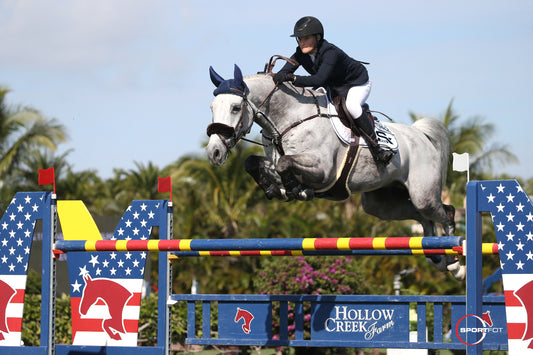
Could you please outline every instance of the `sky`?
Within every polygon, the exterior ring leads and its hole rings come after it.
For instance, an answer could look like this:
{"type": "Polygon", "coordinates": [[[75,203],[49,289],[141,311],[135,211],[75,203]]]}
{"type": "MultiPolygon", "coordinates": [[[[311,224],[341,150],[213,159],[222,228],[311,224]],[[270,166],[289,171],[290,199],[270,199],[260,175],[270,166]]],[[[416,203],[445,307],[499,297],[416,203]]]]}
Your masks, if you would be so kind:
{"type": "Polygon", "coordinates": [[[291,56],[297,46],[295,40],[289,36],[297,19],[309,15],[319,17],[325,28],[325,38],[338,46],[355,59],[372,63],[368,67],[373,86],[368,102],[371,108],[385,113],[398,122],[410,124],[409,112],[440,119],[451,101],[460,123],[477,116],[497,128],[486,146],[505,145],[521,162],[498,167],[498,171],[520,178],[533,178],[533,165],[530,161],[530,139],[533,123],[533,2],[529,0],[497,1],[493,0],[313,1],[300,2],[272,1],[68,0],[0,0],[0,86],[10,89],[5,101],[12,107],[28,106],[38,110],[47,118],[55,118],[68,129],[69,140],[59,146],[58,155],[69,151],[67,159],[75,171],[96,170],[101,178],[112,178],[114,169],[136,169],[135,162],[146,165],[150,162],[161,168],[186,155],[205,156],[206,128],[211,121],[210,105],[214,88],[209,78],[208,69],[211,64],[222,77],[231,78],[236,63],[246,76],[261,71],[271,55],[291,56]]]}

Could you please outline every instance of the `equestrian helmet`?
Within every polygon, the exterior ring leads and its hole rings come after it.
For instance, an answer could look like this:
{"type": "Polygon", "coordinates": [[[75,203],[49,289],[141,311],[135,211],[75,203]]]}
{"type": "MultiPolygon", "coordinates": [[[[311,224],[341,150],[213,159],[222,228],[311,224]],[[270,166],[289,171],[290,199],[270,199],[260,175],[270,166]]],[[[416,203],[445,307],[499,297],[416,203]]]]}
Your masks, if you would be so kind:
{"type": "Polygon", "coordinates": [[[310,35],[320,35],[322,39],[324,36],[324,31],[323,27],[321,23],[317,18],[310,16],[306,16],[299,19],[296,23],[294,27],[294,32],[290,37],[302,37],[310,35]]]}

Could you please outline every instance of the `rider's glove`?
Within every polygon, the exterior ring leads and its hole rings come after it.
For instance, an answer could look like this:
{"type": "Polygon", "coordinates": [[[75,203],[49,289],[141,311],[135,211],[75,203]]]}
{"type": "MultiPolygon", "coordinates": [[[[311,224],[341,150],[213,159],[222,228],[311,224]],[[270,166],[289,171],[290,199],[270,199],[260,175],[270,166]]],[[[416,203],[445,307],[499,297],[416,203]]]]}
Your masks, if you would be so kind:
{"type": "Polygon", "coordinates": [[[275,84],[279,84],[283,82],[289,81],[294,82],[296,78],[294,74],[291,73],[279,72],[274,75],[273,79],[275,83],[275,84]]]}

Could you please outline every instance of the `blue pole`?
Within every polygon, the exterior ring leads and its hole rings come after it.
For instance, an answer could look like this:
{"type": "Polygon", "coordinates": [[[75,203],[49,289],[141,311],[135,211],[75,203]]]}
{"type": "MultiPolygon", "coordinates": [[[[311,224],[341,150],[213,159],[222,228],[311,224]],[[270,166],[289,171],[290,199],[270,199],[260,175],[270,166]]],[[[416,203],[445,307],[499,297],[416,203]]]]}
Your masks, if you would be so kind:
{"type": "MultiPolygon", "coordinates": [[[[467,268],[466,279],[466,314],[473,314],[479,316],[482,314],[482,256],[481,246],[482,240],[481,238],[482,234],[481,227],[482,225],[481,214],[478,207],[478,199],[480,198],[478,193],[479,185],[479,181],[472,181],[467,184],[466,237],[466,264],[467,268]]],[[[480,344],[467,346],[467,355],[482,355],[482,341],[480,344]]],[[[479,339],[479,333],[470,332],[466,334],[468,344],[476,343],[479,339]]],[[[467,327],[476,328],[480,326],[476,322],[474,317],[467,317],[466,322],[467,327]]]]}
{"type": "Polygon", "coordinates": [[[45,197],[44,209],[42,217],[42,229],[43,233],[42,256],[41,291],[41,325],[40,346],[46,348],[46,353],[52,355],[55,341],[54,317],[55,319],[55,263],[52,254],[52,247],[56,233],[56,195],[49,192],[45,197]]]}

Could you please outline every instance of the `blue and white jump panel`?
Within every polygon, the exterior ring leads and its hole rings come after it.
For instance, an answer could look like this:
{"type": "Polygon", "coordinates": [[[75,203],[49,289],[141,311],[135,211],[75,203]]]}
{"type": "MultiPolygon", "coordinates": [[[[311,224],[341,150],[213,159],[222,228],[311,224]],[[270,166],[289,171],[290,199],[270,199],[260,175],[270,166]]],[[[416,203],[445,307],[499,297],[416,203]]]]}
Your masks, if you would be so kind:
{"type": "MultiPolygon", "coordinates": [[[[454,332],[450,332],[445,325],[449,323],[450,319],[445,319],[445,313],[450,314],[452,323],[457,324],[466,311],[465,296],[385,296],[363,295],[171,295],[172,301],[185,301],[188,305],[188,329],[187,344],[210,345],[316,347],[400,348],[425,349],[465,349],[465,345],[454,332]],[[413,306],[417,311],[417,341],[409,341],[410,331],[410,310],[413,306]],[[273,309],[279,311],[280,324],[279,328],[272,325],[273,309]],[[218,317],[218,329],[210,330],[211,320],[218,317]],[[195,315],[198,309],[202,315],[199,326],[195,315]],[[432,327],[429,328],[428,317],[432,315],[432,327]],[[294,334],[289,337],[289,328],[294,329],[294,334]],[[305,310],[304,304],[309,304],[311,309],[305,310]],[[304,334],[304,329],[310,329],[310,334],[304,334]],[[288,317],[288,313],[294,313],[294,317],[288,317]],[[214,309],[218,309],[218,314],[214,314],[214,309]]],[[[492,332],[483,340],[483,350],[506,350],[507,337],[504,310],[503,297],[485,296],[483,312],[501,316],[492,318],[493,329],[499,328],[497,332],[492,332]]],[[[459,335],[466,340],[465,333],[459,335]]]]}
{"type": "MultiPolygon", "coordinates": [[[[505,310],[507,321],[508,342],[509,354],[533,354],[533,322],[531,318],[533,314],[533,205],[530,198],[516,180],[474,181],[469,183],[467,187],[467,245],[466,249],[467,271],[467,314],[480,317],[482,305],[479,298],[482,293],[482,280],[481,276],[482,258],[480,247],[482,232],[481,213],[486,212],[490,213],[497,239],[506,305],[505,310]]],[[[486,325],[474,316],[469,316],[467,320],[467,327],[479,328],[480,324],[486,325]]],[[[484,331],[472,335],[472,339],[469,343],[483,342],[484,331]]],[[[475,354],[480,354],[479,346],[473,346],[479,351],[475,354]]]]}

